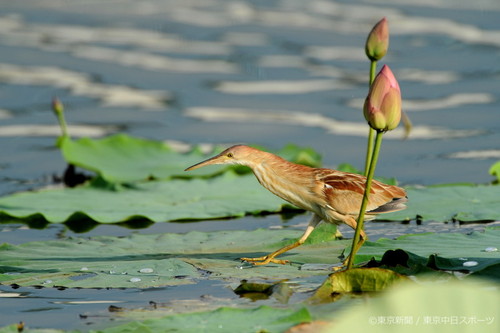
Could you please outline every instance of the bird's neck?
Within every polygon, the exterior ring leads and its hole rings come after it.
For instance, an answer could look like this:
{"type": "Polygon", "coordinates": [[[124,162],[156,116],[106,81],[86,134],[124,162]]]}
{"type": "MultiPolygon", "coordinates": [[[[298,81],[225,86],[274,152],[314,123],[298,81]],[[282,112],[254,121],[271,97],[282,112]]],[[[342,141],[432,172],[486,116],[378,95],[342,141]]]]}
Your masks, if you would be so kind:
{"type": "Polygon", "coordinates": [[[289,202],[301,208],[308,209],[310,205],[303,200],[311,194],[312,187],[314,182],[313,177],[313,168],[292,163],[274,155],[269,158],[264,158],[250,166],[259,182],[267,189],[276,195],[289,202]]]}

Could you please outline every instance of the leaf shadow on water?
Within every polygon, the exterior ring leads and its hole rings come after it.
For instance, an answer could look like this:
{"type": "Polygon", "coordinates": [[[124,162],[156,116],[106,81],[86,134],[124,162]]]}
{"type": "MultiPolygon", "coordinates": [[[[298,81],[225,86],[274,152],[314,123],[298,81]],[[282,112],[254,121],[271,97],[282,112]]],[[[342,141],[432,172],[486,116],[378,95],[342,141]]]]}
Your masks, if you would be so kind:
{"type": "Polygon", "coordinates": [[[148,254],[134,255],[112,256],[81,257],[59,257],[55,256],[46,258],[39,258],[27,259],[30,261],[36,262],[51,261],[90,262],[123,262],[132,261],[136,262],[156,260],[177,259],[181,259],[185,258],[194,259],[224,260],[232,262],[239,262],[239,258],[251,256],[262,256],[268,254],[267,252],[251,252],[247,253],[227,252],[219,252],[215,253],[188,253],[184,254],[178,253],[148,254]]]}
{"type": "Polygon", "coordinates": [[[27,269],[19,267],[13,266],[6,266],[2,265],[1,267],[0,265],[0,274],[6,274],[4,273],[11,274],[34,273],[41,273],[39,274],[48,273],[55,273],[59,271],[56,269],[27,269]]]}

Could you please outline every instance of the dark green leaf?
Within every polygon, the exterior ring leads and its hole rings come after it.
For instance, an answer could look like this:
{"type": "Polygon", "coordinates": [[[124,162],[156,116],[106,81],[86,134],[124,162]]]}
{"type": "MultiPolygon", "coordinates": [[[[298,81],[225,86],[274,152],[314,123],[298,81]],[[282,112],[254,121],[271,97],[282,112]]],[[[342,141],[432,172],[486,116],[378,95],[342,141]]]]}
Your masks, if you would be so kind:
{"type": "Polygon", "coordinates": [[[282,332],[294,325],[304,322],[308,322],[312,320],[311,315],[305,307],[298,310],[283,308],[279,309],[266,306],[262,306],[254,309],[240,309],[223,307],[213,311],[168,316],[163,318],[147,320],[140,322],[132,322],[112,328],[106,329],[100,332],[106,333],[123,332],[181,332],[185,333],[216,332],[226,333],[243,332],[260,332],[277,333],[282,332]]]}
{"type": "Polygon", "coordinates": [[[395,240],[380,239],[376,242],[367,242],[359,251],[356,257],[356,263],[368,261],[373,258],[388,266],[392,266],[396,263],[408,269],[406,270],[400,267],[399,272],[414,274],[422,271],[418,265],[441,270],[480,272],[484,276],[496,273],[495,267],[500,263],[500,252],[494,248],[500,243],[500,228],[486,228],[484,232],[475,232],[469,235],[458,233],[444,233],[409,235],[399,237],[395,240]],[[406,253],[408,260],[397,260],[393,261],[387,258],[388,253],[394,250],[399,253],[400,258],[406,253]]]}
{"type": "Polygon", "coordinates": [[[456,220],[465,221],[475,221],[500,220],[500,186],[470,186],[458,185],[456,186],[443,186],[420,188],[408,188],[407,191],[409,200],[407,209],[397,212],[381,215],[380,219],[397,221],[414,219],[419,215],[423,220],[446,221],[456,220]]]}
{"type": "Polygon", "coordinates": [[[75,188],[54,189],[20,193],[0,198],[0,212],[16,218],[28,218],[34,215],[40,214],[48,221],[54,223],[61,223],[76,218],[75,214],[81,217],[85,216],[92,220],[102,223],[116,223],[140,217],[159,222],[186,219],[209,219],[265,212],[279,212],[286,203],[281,199],[262,188],[253,175],[248,175],[243,177],[237,176],[233,173],[227,173],[222,176],[209,180],[195,179],[191,181],[177,180],[140,183],[127,187],[114,187],[115,190],[103,189],[89,184],[75,188]]]}
{"type": "Polygon", "coordinates": [[[334,301],[338,294],[354,292],[370,292],[381,291],[397,283],[409,280],[406,276],[397,273],[391,270],[376,268],[352,268],[352,269],[340,271],[329,275],[329,276],[317,290],[310,300],[313,303],[322,303],[334,301]]]}
{"type": "Polygon", "coordinates": [[[492,165],[489,171],[490,174],[497,177],[497,182],[500,182],[500,161],[499,161],[492,165]]]}
{"type": "MultiPolygon", "coordinates": [[[[100,139],[83,138],[78,140],[73,140],[66,138],[61,141],[61,149],[66,162],[87,169],[96,173],[108,182],[117,183],[133,182],[150,179],[167,179],[173,177],[213,176],[234,168],[229,166],[217,166],[194,170],[187,173],[184,169],[210,156],[202,154],[198,148],[186,154],[178,153],[162,142],[133,137],[122,134],[119,134],[100,139]]],[[[321,163],[321,157],[314,150],[307,148],[301,148],[294,145],[288,145],[276,153],[292,162],[318,167],[321,163]]],[[[250,173],[249,168],[236,168],[237,172],[250,173]]],[[[208,155],[212,156],[222,149],[218,148],[208,155]]]]}
{"type": "MultiPolygon", "coordinates": [[[[131,182],[155,178],[165,179],[175,176],[190,176],[182,170],[204,158],[203,154],[197,150],[184,154],[173,151],[169,146],[161,142],[132,137],[122,134],[119,134],[100,139],[82,138],[76,141],[66,138],[61,143],[61,149],[64,157],[67,162],[94,172],[98,174],[108,182],[131,182]]],[[[199,171],[193,174],[204,174],[208,173],[199,171]]]]}
{"type": "MultiPolygon", "coordinates": [[[[254,279],[270,279],[276,281],[326,274],[324,271],[309,271],[299,269],[302,263],[321,263],[332,264],[338,262],[338,258],[347,242],[333,240],[303,246],[282,255],[281,258],[290,260],[294,265],[242,266],[238,259],[242,257],[255,257],[265,255],[300,237],[302,230],[267,230],[259,229],[254,231],[190,232],[186,234],[134,235],[127,237],[98,237],[90,239],[77,238],[73,239],[27,243],[19,245],[4,244],[0,246],[0,283],[15,283],[19,285],[33,285],[79,287],[148,287],[192,283],[193,279],[210,278],[231,280],[254,279]]],[[[331,233],[319,227],[313,233],[331,233]]]]}

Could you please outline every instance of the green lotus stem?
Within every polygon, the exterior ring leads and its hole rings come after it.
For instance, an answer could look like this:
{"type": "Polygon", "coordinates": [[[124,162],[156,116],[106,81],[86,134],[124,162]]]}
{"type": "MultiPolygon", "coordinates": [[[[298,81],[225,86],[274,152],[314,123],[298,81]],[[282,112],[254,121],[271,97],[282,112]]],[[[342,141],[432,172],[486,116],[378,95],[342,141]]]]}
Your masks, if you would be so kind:
{"type": "Polygon", "coordinates": [[[65,120],[64,113],[60,112],[62,113],[57,113],[57,116],[59,124],[61,128],[63,138],[64,137],[69,137],[67,126],[67,124],[65,120]]]}
{"type": "MultiPolygon", "coordinates": [[[[366,177],[367,176],[370,165],[371,157],[372,159],[374,140],[374,132],[376,131],[369,126],[369,130],[368,137],[366,154],[365,161],[364,176],[366,177]]],[[[375,60],[371,60],[369,76],[369,86],[370,88],[375,78],[376,74],[377,61],[375,60]]]]}
{"type": "Polygon", "coordinates": [[[365,161],[365,167],[364,174],[365,178],[368,174],[368,171],[370,167],[370,163],[372,155],[373,155],[374,135],[375,130],[370,127],[369,126],[369,130],[367,142],[367,147],[365,161]]]}
{"type": "Polygon", "coordinates": [[[62,132],[62,137],[66,138],[67,136],[69,139],[69,135],[66,120],[65,122],[64,110],[64,106],[60,100],[56,97],[55,97],[52,102],[52,109],[56,116],[62,132]]]}
{"type": "Polygon", "coordinates": [[[347,269],[352,268],[356,254],[359,249],[360,234],[363,229],[364,223],[364,217],[366,208],[368,201],[368,197],[371,189],[371,185],[375,170],[382,141],[384,131],[376,131],[376,134],[373,152],[371,159],[370,166],[368,171],[363,199],[362,203],[358,217],[357,224],[354,235],[352,245],[351,252],[348,260],[347,269]]]}

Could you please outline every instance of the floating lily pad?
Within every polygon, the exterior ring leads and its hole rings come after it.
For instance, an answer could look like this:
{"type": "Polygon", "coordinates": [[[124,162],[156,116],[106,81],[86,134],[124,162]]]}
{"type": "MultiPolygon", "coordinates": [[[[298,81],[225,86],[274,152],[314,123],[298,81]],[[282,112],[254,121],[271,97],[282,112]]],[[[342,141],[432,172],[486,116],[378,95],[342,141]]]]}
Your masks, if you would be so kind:
{"type": "Polygon", "coordinates": [[[500,161],[492,165],[489,171],[490,174],[497,177],[497,181],[500,182],[500,161]]]}
{"type": "Polygon", "coordinates": [[[433,269],[476,272],[481,275],[499,279],[497,268],[500,264],[500,252],[493,247],[500,243],[500,228],[491,227],[482,232],[474,232],[468,235],[460,233],[446,233],[405,235],[393,240],[383,238],[375,242],[367,242],[359,251],[356,257],[356,263],[364,262],[373,259],[381,261],[388,251],[396,250],[404,252],[398,256],[406,254],[408,260],[397,263],[411,270],[411,264],[419,264],[433,269]]]}
{"type": "Polygon", "coordinates": [[[240,295],[240,297],[248,298],[254,301],[268,299],[271,295],[281,303],[284,304],[288,303],[289,299],[293,293],[293,291],[288,283],[282,281],[273,283],[266,283],[250,282],[246,280],[242,280],[240,285],[233,290],[235,294],[240,295]]]}
{"type": "MultiPolygon", "coordinates": [[[[143,218],[158,222],[187,219],[208,219],[266,212],[281,212],[284,206],[292,207],[284,201],[262,188],[253,175],[238,176],[230,171],[219,177],[207,180],[195,179],[189,181],[181,180],[160,181],[139,183],[132,186],[116,186],[112,190],[88,184],[77,188],[68,188],[19,193],[0,198],[0,212],[12,217],[24,219],[38,215],[53,223],[59,223],[78,218],[84,217],[100,223],[113,223],[126,221],[136,218],[143,218]]],[[[500,186],[451,186],[449,187],[432,187],[421,189],[408,189],[409,204],[406,210],[379,216],[385,220],[402,221],[418,217],[424,220],[447,221],[454,219],[469,221],[500,220],[499,200],[500,196],[500,186]]]]}
{"type": "Polygon", "coordinates": [[[406,276],[399,274],[391,270],[378,268],[352,268],[352,269],[341,271],[331,274],[327,278],[310,299],[311,302],[315,303],[319,302],[324,303],[333,301],[336,295],[345,293],[358,292],[372,292],[381,291],[397,283],[406,282],[409,280],[406,276]]]}
{"type": "Polygon", "coordinates": [[[309,322],[313,319],[307,308],[292,309],[294,308],[274,308],[266,306],[261,306],[253,309],[241,309],[224,307],[216,310],[203,312],[168,316],[163,318],[132,322],[115,327],[102,330],[103,333],[126,332],[181,332],[189,333],[210,332],[232,333],[235,332],[282,332],[295,325],[304,322],[309,322]]]}
{"type": "Polygon", "coordinates": [[[190,181],[181,180],[161,181],[138,183],[133,186],[123,187],[118,187],[113,190],[97,187],[90,184],[75,188],[53,189],[19,193],[0,198],[0,212],[16,218],[29,218],[35,215],[41,215],[48,221],[54,223],[60,223],[79,218],[87,218],[100,223],[115,223],[141,217],[156,222],[161,222],[185,219],[209,219],[234,216],[263,212],[277,212],[281,211],[286,202],[262,188],[253,175],[239,176],[233,173],[228,173],[210,180],[194,179],[190,181]]]}
{"type": "Polygon", "coordinates": [[[446,221],[456,220],[463,221],[487,221],[500,220],[500,186],[488,186],[444,185],[421,188],[408,188],[407,191],[409,200],[407,204],[408,208],[404,210],[392,213],[380,215],[380,219],[398,221],[415,219],[418,217],[423,220],[446,221]]]}
{"type": "Polygon", "coordinates": [[[325,271],[300,271],[301,264],[314,262],[335,263],[348,242],[335,240],[335,226],[326,224],[313,231],[317,237],[300,247],[281,256],[291,261],[292,265],[243,266],[238,259],[242,257],[255,257],[267,254],[296,240],[303,233],[299,230],[273,230],[202,232],[190,232],[186,234],[132,235],[124,238],[103,236],[90,239],[77,238],[64,240],[33,242],[17,245],[4,244],[0,246],[0,283],[6,284],[78,287],[147,287],[185,284],[201,278],[236,280],[253,278],[281,280],[325,274],[325,271]]]}
{"type": "Polygon", "coordinates": [[[118,183],[139,181],[154,178],[167,179],[177,175],[182,175],[185,168],[195,163],[205,156],[198,150],[185,154],[178,153],[162,142],[132,137],[122,134],[118,134],[100,139],[83,138],[76,140],[65,138],[61,141],[60,146],[63,156],[67,162],[99,174],[105,181],[118,183]]]}
{"type": "MultiPolygon", "coordinates": [[[[123,134],[119,134],[99,139],[84,138],[77,140],[67,138],[62,139],[60,146],[64,157],[67,162],[94,172],[107,181],[114,183],[134,182],[153,178],[158,179],[167,179],[173,177],[214,176],[235,167],[227,166],[220,166],[212,168],[205,168],[186,173],[184,169],[208,157],[202,153],[199,149],[195,149],[188,153],[180,153],[175,151],[166,144],[162,142],[133,137],[123,134]]],[[[292,162],[319,167],[321,163],[321,156],[313,150],[308,148],[301,148],[294,145],[288,145],[276,153],[292,162]]],[[[212,153],[213,156],[217,152],[222,149],[218,149],[212,153]]],[[[249,168],[244,171],[250,172],[249,168]]]]}

